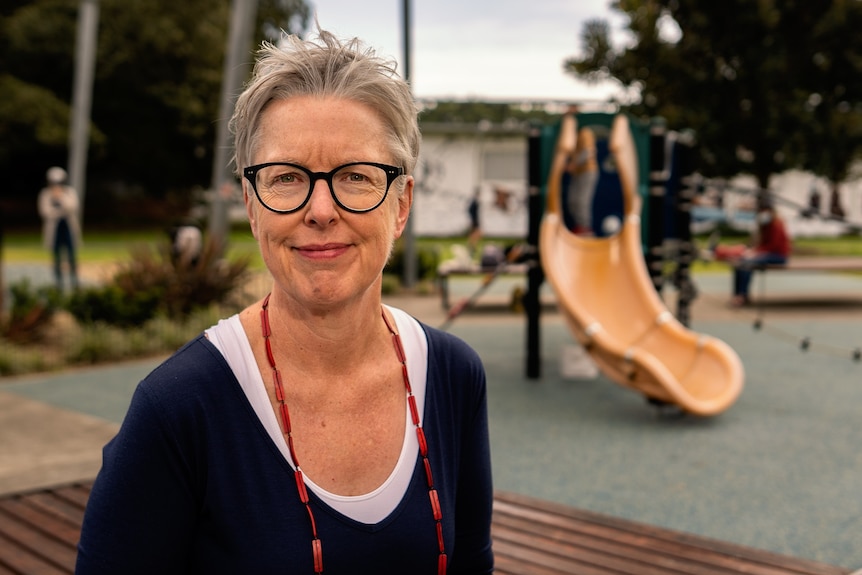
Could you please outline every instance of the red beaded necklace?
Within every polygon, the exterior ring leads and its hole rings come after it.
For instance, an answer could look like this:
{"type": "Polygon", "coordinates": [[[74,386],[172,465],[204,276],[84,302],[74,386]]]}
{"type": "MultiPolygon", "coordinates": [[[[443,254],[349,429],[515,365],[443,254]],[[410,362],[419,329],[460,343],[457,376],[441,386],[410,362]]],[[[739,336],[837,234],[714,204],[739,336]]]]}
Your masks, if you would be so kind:
{"type": "MultiPolygon", "coordinates": [[[[323,573],[322,548],[300,465],[295,452],[289,413],[287,406],[280,373],[276,365],[270,341],[271,331],[268,313],[269,293],[262,302],[261,323],[267,358],[272,369],[276,398],[279,403],[283,432],[287,437],[288,448],[295,467],[295,480],[300,500],[305,505],[310,521],[312,533],[312,547],[314,562],[314,574],[323,573]]],[[[438,575],[445,575],[447,568],[447,556],[445,551],[442,527],[442,512],[437,491],[433,481],[425,435],[420,423],[417,405],[410,384],[406,362],[406,357],[399,334],[395,330],[384,312],[381,309],[381,314],[388,330],[392,336],[396,356],[401,365],[402,374],[406,390],[407,400],[413,423],[416,429],[420,453],[422,457],[429,489],[429,495],[436,528],[439,548],[438,565],[438,575]]]]}

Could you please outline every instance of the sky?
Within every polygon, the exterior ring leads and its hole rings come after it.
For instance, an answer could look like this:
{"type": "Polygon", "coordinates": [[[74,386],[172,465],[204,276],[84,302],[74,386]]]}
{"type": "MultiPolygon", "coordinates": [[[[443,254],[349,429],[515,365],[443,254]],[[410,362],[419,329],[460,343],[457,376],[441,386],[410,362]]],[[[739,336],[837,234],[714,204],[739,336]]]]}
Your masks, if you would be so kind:
{"type": "MultiPolygon", "coordinates": [[[[563,72],[563,60],[579,54],[581,28],[585,21],[597,18],[608,20],[614,32],[622,28],[621,19],[607,7],[609,0],[410,0],[412,28],[410,79],[415,97],[419,99],[520,100],[575,102],[605,100],[616,91],[612,85],[590,86],[563,72]]],[[[403,20],[403,0],[308,0],[321,27],[343,38],[359,37],[383,55],[397,60],[400,72],[404,71],[403,20]]]]}

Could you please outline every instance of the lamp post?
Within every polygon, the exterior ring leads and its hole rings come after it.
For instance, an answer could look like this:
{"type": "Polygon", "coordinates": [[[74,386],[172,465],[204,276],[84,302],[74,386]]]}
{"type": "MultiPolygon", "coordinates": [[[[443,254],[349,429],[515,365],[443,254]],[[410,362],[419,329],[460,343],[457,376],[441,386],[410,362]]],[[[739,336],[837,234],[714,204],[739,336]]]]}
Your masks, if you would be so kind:
{"type": "MultiPolygon", "coordinates": [[[[404,260],[403,277],[403,283],[405,287],[411,288],[416,284],[417,278],[417,261],[413,221],[412,217],[407,220],[404,232],[404,251],[403,256],[404,260]]],[[[410,0],[403,0],[403,48],[404,70],[404,80],[409,83],[411,76],[411,4],[410,0]]]]}
{"type": "Polygon", "coordinates": [[[234,177],[230,167],[230,157],[233,149],[228,124],[235,103],[235,99],[246,78],[249,64],[248,55],[254,23],[257,14],[258,0],[233,0],[231,14],[222,80],[222,86],[211,180],[211,205],[209,227],[210,236],[220,254],[226,249],[229,224],[228,218],[229,194],[224,192],[234,189],[234,177]]]}
{"type": "Polygon", "coordinates": [[[96,58],[99,12],[99,0],[80,0],[77,28],[76,50],[72,105],[72,115],[69,136],[69,148],[67,166],[70,185],[78,192],[80,203],[79,218],[83,218],[84,201],[86,190],[86,174],[93,81],[96,58]]]}

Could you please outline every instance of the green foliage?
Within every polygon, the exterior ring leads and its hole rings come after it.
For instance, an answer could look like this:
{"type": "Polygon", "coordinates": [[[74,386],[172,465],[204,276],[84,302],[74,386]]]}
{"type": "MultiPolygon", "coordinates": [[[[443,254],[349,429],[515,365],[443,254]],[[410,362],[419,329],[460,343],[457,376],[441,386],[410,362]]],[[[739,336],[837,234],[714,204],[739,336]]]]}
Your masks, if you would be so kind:
{"type": "Polygon", "coordinates": [[[62,306],[62,295],[56,288],[44,286],[36,288],[31,285],[29,279],[25,278],[9,286],[12,302],[8,321],[3,330],[3,335],[7,340],[18,343],[30,343],[39,341],[45,333],[55,312],[62,306]]]}
{"type": "MultiPolygon", "coordinates": [[[[92,103],[87,192],[89,217],[112,212],[110,202],[131,191],[142,190],[145,198],[166,198],[174,195],[189,196],[193,189],[208,186],[211,173],[231,3],[217,0],[100,0],[98,37],[92,103]]],[[[0,166],[7,177],[0,194],[13,198],[32,193],[41,185],[46,167],[66,162],[79,0],[12,0],[0,6],[0,126],[4,127],[0,144],[0,166]]],[[[306,27],[311,10],[305,0],[260,0],[249,56],[262,39],[276,39],[282,30],[301,33],[306,27]]]]}
{"type": "Polygon", "coordinates": [[[115,284],[110,284],[103,286],[80,289],[72,295],[67,303],[67,309],[78,321],[85,324],[104,323],[119,326],[134,326],[139,325],[155,317],[163,294],[159,289],[143,290],[137,290],[130,293],[125,291],[115,284]]]}
{"type": "Polygon", "coordinates": [[[474,101],[442,101],[425,102],[419,117],[421,123],[474,124],[481,122],[490,122],[498,124],[516,124],[533,122],[543,124],[556,120],[559,116],[559,111],[548,111],[544,105],[518,105],[507,103],[494,103],[474,101]]]}
{"type": "MultiPolygon", "coordinates": [[[[433,279],[436,275],[436,271],[440,261],[440,255],[438,250],[434,246],[424,245],[416,245],[417,269],[417,275],[419,279],[433,279]]],[[[403,241],[399,240],[395,244],[392,255],[384,271],[387,274],[402,278],[404,277],[404,248],[403,241]]]]}
{"type": "Polygon", "coordinates": [[[862,23],[862,2],[759,1],[733,0],[721,3],[710,0],[616,0],[611,7],[627,17],[630,41],[622,48],[613,47],[607,22],[593,20],[583,27],[581,55],[566,60],[566,70],[588,81],[611,79],[638,96],[628,109],[635,115],[666,118],[669,129],[692,129],[697,135],[701,155],[699,169],[704,175],[729,177],[739,173],[753,174],[764,188],[773,173],[796,167],[807,168],[834,181],[841,181],[862,147],[862,37],[857,33],[862,23]]]}
{"type": "Polygon", "coordinates": [[[195,311],[216,304],[227,303],[248,276],[250,257],[241,256],[229,261],[221,258],[211,242],[207,243],[199,257],[194,262],[186,262],[172,256],[170,243],[164,242],[154,246],[142,245],[133,248],[130,259],[122,264],[109,283],[103,286],[79,290],[69,299],[68,308],[78,321],[86,324],[103,323],[119,326],[138,326],[159,315],[181,319],[189,317],[195,311]]]}

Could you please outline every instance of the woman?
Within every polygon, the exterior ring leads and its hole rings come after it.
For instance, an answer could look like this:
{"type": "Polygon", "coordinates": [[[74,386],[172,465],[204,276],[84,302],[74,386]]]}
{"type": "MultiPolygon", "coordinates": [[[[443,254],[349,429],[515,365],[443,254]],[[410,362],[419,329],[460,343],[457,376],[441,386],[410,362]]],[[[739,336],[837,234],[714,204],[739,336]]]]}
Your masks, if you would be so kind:
{"type": "Polygon", "coordinates": [[[419,137],[415,108],[406,84],[394,76],[394,68],[354,41],[343,43],[321,31],[318,44],[287,37],[285,49],[264,45],[251,82],[238,100],[232,121],[238,168],[251,227],[273,281],[271,294],[192,341],[140,383],[119,435],[105,448],[103,468],[93,487],[79,547],[78,573],[351,573],[491,573],[494,564],[490,547],[491,487],[484,370],[477,355],[462,342],[381,303],[382,270],[407,220],[412,201],[419,137]]]}
{"type": "Polygon", "coordinates": [[[757,227],[755,244],[752,248],[742,245],[718,246],[714,249],[716,259],[731,262],[734,266],[733,289],[733,295],[729,304],[732,307],[740,307],[748,305],[750,301],[749,291],[753,273],[756,268],[768,265],[785,265],[791,252],[791,241],[784,223],[772,205],[766,205],[760,207],[756,216],[757,227]]]}

